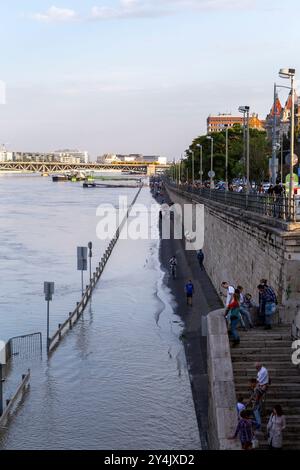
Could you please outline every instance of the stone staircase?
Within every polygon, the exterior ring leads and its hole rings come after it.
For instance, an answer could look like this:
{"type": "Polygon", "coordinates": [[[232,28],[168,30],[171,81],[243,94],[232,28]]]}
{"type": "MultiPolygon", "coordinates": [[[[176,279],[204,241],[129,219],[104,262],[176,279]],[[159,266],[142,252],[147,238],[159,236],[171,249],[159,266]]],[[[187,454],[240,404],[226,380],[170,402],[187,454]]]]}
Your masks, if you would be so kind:
{"type": "Polygon", "coordinates": [[[255,362],[261,362],[268,369],[271,381],[266,397],[265,406],[265,411],[262,418],[263,425],[262,430],[257,436],[260,442],[260,447],[264,449],[267,445],[265,438],[267,421],[274,405],[279,404],[282,406],[287,422],[287,427],[284,433],[284,449],[300,449],[300,370],[292,364],[291,357],[292,353],[291,344],[292,346],[291,331],[290,326],[282,326],[278,325],[273,327],[269,332],[259,327],[247,332],[240,331],[241,344],[231,348],[231,354],[235,381],[236,395],[241,395],[247,400],[250,394],[249,389],[249,382],[251,378],[256,378],[257,373],[255,367],[255,362]]]}

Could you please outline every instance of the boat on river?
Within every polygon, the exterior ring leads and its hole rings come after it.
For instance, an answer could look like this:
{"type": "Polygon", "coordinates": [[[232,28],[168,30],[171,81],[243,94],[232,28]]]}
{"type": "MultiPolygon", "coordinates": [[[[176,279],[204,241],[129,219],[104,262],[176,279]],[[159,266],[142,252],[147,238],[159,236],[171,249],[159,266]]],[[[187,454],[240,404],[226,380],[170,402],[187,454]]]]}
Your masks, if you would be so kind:
{"type": "Polygon", "coordinates": [[[68,179],[67,175],[53,175],[52,177],[52,181],[55,182],[63,182],[68,181],[68,179]]]}

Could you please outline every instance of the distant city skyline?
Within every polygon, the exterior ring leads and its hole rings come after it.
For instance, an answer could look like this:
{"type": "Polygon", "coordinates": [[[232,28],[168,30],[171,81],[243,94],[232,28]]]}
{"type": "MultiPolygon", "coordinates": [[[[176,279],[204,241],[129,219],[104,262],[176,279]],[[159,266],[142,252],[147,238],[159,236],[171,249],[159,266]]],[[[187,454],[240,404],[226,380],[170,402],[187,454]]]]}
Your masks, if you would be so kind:
{"type": "MultiPolygon", "coordinates": [[[[0,6],[1,23],[0,38],[5,47],[1,56],[1,71],[0,80],[6,83],[6,104],[0,105],[0,143],[11,149],[42,152],[57,148],[76,148],[88,151],[93,159],[105,153],[129,153],[138,152],[148,155],[161,155],[172,159],[180,156],[196,136],[206,132],[206,120],[209,114],[228,113],[237,114],[238,105],[247,105],[264,120],[272,105],[274,82],[288,84],[277,77],[280,67],[294,67],[300,80],[300,60],[297,49],[300,38],[296,0],[287,0],[283,3],[279,0],[91,0],[50,0],[16,0],[0,6]]],[[[288,90],[281,90],[280,101],[285,101],[288,90]]]]}

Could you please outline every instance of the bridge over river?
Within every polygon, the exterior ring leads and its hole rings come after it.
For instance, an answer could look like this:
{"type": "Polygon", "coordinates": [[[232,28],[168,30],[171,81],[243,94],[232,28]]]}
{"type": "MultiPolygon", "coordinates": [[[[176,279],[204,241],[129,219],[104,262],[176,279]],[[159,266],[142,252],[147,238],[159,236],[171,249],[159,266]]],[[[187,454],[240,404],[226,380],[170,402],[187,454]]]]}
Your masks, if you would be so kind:
{"type": "Polygon", "coordinates": [[[39,173],[43,174],[47,173],[51,174],[56,173],[62,173],[76,171],[105,171],[120,170],[126,172],[143,173],[149,175],[149,176],[166,171],[171,166],[150,163],[146,162],[122,163],[103,164],[97,163],[84,163],[76,164],[53,162],[12,162],[0,162],[0,172],[10,172],[33,173],[39,173]]]}

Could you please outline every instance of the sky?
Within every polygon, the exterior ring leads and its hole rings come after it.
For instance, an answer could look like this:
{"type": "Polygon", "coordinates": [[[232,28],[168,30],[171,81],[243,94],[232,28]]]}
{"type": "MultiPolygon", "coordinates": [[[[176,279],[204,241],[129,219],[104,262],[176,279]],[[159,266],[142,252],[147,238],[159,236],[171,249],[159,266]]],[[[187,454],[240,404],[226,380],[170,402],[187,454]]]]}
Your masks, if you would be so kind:
{"type": "MultiPolygon", "coordinates": [[[[104,153],[137,153],[162,155],[170,159],[179,158],[195,137],[206,132],[206,120],[209,114],[228,112],[236,114],[239,105],[249,105],[252,111],[264,118],[271,108],[274,82],[289,85],[277,76],[280,67],[294,67],[300,74],[299,31],[300,0],[173,0],[25,0],[0,0],[0,79],[6,86],[6,103],[0,105],[0,144],[5,144],[10,150],[29,151],[50,151],[62,148],[77,148],[89,151],[93,159],[104,153]]],[[[280,96],[284,102],[287,90],[282,90],[280,96]]]]}

